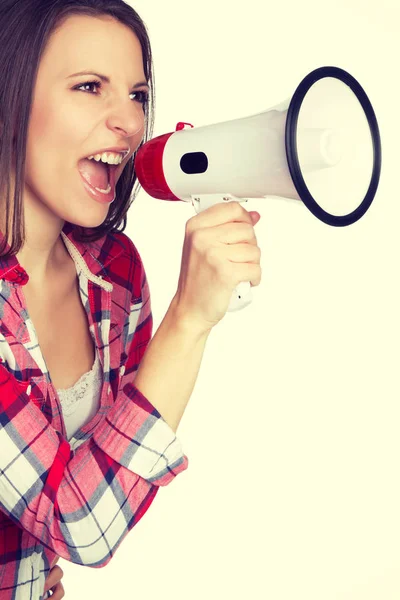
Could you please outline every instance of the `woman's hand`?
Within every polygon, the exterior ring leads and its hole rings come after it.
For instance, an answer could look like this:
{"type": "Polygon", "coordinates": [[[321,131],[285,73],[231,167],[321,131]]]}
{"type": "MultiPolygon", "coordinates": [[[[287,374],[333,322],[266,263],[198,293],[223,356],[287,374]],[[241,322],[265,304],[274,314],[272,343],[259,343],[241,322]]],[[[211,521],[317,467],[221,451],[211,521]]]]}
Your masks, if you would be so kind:
{"type": "Polygon", "coordinates": [[[187,220],[178,288],[173,300],[174,307],[179,317],[188,320],[202,332],[208,331],[220,321],[226,313],[233,290],[240,282],[250,281],[252,286],[259,285],[261,278],[260,256],[261,252],[258,246],[253,226],[258,222],[260,215],[255,212],[250,212],[243,208],[239,202],[233,201],[214,205],[187,220]]]}
{"type": "Polygon", "coordinates": [[[60,566],[55,566],[59,559],[59,556],[52,562],[52,567],[47,578],[46,578],[45,582],[44,595],[48,590],[52,590],[52,595],[50,598],[53,600],[59,600],[64,597],[65,593],[61,580],[63,576],[63,572],[60,566]]]}

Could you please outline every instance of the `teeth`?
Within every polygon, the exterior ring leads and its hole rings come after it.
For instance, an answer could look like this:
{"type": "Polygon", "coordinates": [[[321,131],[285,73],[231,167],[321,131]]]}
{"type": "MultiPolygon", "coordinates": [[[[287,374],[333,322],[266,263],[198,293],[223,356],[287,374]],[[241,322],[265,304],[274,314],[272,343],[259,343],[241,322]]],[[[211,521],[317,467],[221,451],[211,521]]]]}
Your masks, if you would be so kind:
{"type": "Polygon", "coordinates": [[[101,193],[106,194],[108,194],[111,190],[111,185],[109,184],[107,189],[106,190],[95,187],[95,189],[101,193]]]}
{"type": "Polygon", "coordinates": [[[101,161],[104,163],[107,163],[113,165],[118,165],[122,163],[123,157],[121,154],[117,153],[105,153],[107,152],[100,154],[92,155],[87,158],[90,160],[94,160],[98,162],[101,161]]]}

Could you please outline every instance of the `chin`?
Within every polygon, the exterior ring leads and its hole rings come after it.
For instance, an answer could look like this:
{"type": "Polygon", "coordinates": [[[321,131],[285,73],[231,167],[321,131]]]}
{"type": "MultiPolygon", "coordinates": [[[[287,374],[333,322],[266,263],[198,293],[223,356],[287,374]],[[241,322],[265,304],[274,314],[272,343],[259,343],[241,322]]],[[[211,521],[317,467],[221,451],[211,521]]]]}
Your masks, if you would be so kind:
{"type": "Polygon", "coordinates": [[[77,226],[85,228],[94,228],[98,227],[103,224],[107,216],[108,212],[106,210],[102,216],[98,215],[97,216],[93,215],[85,214],[85,216],[78,217],[74,218],[70,218],[66,219],[71,223],[77,226]]]}
{"type": "Polygon", "coordinates": [[[82,206],[75,207],[71,210],[63,211],[61,218],[65,221],[67,221],[74,225],[84,228],[96,228],[103,224],[107,217],[110,204],[102,204],[95,202],[92,207],[82,206]]]}

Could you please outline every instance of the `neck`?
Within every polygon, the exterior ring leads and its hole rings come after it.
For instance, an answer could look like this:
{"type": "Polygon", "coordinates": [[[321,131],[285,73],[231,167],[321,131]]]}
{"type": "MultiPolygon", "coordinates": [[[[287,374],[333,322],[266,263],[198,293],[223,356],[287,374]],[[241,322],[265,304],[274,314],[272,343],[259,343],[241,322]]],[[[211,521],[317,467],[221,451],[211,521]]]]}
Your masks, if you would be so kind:
{"type": "MultiPolygon", "coordinates": [[[[69,258],[69,254],[64,244],[61,233],[64,222],[59,219],[50,225],[49,220],[40,222],[36,219],[31,219],[25,214],[25,240],[20,250],[17,252],[16,257],[20,264],[27,271],[31,283],[35,282],[39,285],[51,279],[65,264],[69,258]]],[[[9,226],[9,232],[7,242],[11,246],[12,228],[12,220],[9,226]]],[[[5,221],[0,222],[0,230],[5,236],[5,221]]]]}

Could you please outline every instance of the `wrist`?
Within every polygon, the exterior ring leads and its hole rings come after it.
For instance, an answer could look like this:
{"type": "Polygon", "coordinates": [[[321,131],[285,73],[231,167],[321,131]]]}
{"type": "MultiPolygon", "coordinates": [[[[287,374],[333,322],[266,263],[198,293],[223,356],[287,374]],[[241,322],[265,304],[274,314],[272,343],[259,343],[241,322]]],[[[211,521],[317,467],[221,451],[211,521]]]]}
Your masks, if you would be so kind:
{"type": "Polygon", "coordinates": [[[192,314],[190,314],[181,307],[178,300],[177,295],[175,295],[171,302],[166,315],[173,326],[178,328],[179,330],[188,335],[192,335],[198,339],[207,338],[211,332],[214,324],[208,323],[192,314]]]}

